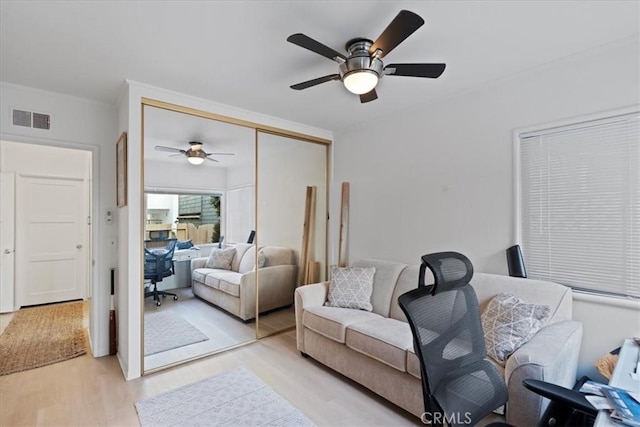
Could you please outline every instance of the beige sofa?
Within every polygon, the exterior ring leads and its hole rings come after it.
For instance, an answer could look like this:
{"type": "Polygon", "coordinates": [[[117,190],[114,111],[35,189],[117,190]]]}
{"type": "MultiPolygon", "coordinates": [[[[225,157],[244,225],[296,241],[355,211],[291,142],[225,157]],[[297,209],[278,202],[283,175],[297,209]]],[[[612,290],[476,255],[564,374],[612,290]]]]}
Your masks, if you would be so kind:
{"type": "MultiPolygon", "coordinates": [[[[329,281],[297,288],[295,294],[297,346],[301,353],[308,356],[363,385],[388,400],[419,417],[424,411],[420,378],[420,364],[413,350],[413,338],[405,316],[396,301],[400,295],[417,287],[419,266],[379,260],[362,260],[353,265],[357,267],[376,267],[371,300],[373,312],[324,306],[328,293],[329,281]]],[[[509,400],[506,410],[506,422],[518,426],[535,425],[547,405],[546,401],[522,386],[522,379],[534,378],[570,387],[574,384],[582,335],[582,324],[572,320],[572,294],[570,288],[554,283],[487,274],[476,273],[471,282],[483,310],[494,296],[502,292],[512,293],[528,303],[545,304],[551,306],[551,316],[545,326],[531,339],[508,358],[504,367],[496,365],[504,377],[509,390],[509,400]]],[[[433,283],[433,276],[427,276],[426,283],[433,283]]]]}
{"type": "Polygon", "coordinates": [[[253,244],[236,244],[231,270],[205,268],[207,257],[191,259],[192,281],[192,290],[195,295],[223,309],[245,321],[255,318],[256,306],[256,275],[259,279],[259,307],[260,313],[282,307],[289,306],[293,303],[293,296],[296,285],[297,269],[294,252],[290,249],[278,247],[268,246],[259,249],[265,256],[265,265],[255,271],[256,250],[253,244]]]}

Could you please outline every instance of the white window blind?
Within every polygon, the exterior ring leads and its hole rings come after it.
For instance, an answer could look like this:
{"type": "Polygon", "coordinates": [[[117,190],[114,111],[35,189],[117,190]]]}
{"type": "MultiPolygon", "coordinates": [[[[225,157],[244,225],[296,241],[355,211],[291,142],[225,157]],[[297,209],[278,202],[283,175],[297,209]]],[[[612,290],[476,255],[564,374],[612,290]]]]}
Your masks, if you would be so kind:
{"type": "Polygon", "coordinates": [[[528,276],[535,279],[550,280],[577,288],[618,295],[640,297],[640,113],[615,117],[520,135],[520,208],[521,242],[528,276]]]}

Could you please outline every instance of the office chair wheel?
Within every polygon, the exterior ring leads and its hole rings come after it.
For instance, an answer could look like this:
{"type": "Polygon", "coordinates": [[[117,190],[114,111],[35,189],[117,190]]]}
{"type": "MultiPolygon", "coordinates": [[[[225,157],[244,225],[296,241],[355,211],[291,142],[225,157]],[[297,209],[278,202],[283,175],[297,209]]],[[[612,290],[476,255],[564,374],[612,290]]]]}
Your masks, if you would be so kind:
{"type": "Polygon", "coordinates": [[[173,298],[175,302],[176,301],[178,300],[178,296],[174,296],[173,298]]]}
{"type": "Polygon", "coordinates": [[[156,303],[157,306],[161,306],[161,302],[159,299],[156,303]]]}

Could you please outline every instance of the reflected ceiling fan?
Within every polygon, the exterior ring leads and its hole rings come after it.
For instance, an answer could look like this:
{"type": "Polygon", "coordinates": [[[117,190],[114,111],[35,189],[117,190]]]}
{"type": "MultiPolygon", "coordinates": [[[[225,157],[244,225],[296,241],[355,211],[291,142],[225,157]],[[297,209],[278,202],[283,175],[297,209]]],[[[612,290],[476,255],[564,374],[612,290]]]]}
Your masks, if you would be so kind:
{"type": "Polygon", "coordinates": [[[380,78],[386,75],[432,78],[437,78],[444,72],[446,64],[440,63],[397,63],[384,66],[382,59],[396,47],[424,24],[424,20],[416,14],[402,9],[375,42],[364,38],[358,38],[348,41],[345,46],[348,56],[342,54],[301,33],[294,34],[288,37],[287,41],[339,63],[339,72],[300,83],[290,86],[293,90],[302,90],[328,81],[341,80],[344,85],[350,92],[359,95],[361,103],[369,102],[378,98],[375,88],[380,78]]]}
{"type": "Polygon", "coordinates": [[[209,156],[235,155],[232,153],[207,153],[202,149],[203,143],[196,141],[189,142],[190,147],[186,150],[163,146],[156,145],[154,150],[159,151],[177,153],[169,157],[173,157],[182,155],[186,156],[189,163],[196,165],[200,165],[206,160],[217,162],[219,161],[209,156]]]}

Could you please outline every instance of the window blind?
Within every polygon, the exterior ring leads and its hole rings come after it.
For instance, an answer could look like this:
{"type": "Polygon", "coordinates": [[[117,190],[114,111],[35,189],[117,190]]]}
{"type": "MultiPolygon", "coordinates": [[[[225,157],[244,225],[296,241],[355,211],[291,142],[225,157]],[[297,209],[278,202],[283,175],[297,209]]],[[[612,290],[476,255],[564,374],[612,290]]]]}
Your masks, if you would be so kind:
{"type": "Polygon", "coordinates": [[[520,135],[520,208],[521,242],[527,271],[530,278],[553,281],[581,289],[640,298],[640,113],[627,115],[524,134],[520,135]]]}

